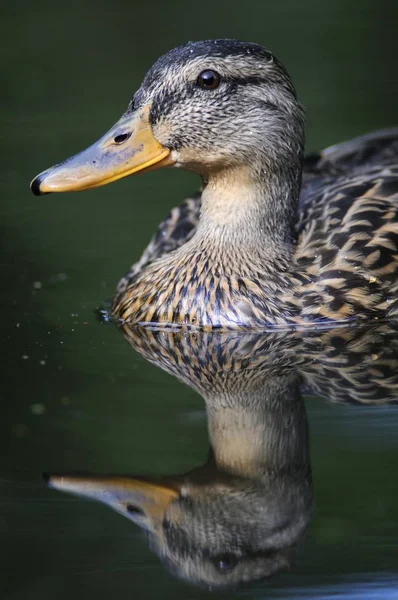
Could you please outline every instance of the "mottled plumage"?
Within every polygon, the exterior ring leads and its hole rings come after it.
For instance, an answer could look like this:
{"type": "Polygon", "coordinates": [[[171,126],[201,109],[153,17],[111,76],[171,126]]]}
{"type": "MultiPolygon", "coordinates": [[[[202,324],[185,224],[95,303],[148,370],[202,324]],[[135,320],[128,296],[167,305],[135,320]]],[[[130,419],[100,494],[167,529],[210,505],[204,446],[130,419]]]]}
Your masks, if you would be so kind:
{"type": "MultiPolygon", "coordinates": [[[[362,199],[361,191],[362,177],[373,176],[378,173],[382,181],[387,177],[390,169],[393,180],[393,184],[386,196],[392,200],[398,192],[398,184],[394,181],[398,174],[398,128],[376,132],[361,136],[353,140],[329,147],[318,153],[307,154],[304,158],[302,187],[300,191],[298,221],[296,230],[299,237],[304,222],[321,220],[320,210],[333,213],[333,200],[337,201],[341,187],[347,203],[362,199]],[[394,192],[393,198],[390,191],[394,192]]],[[[178,206],[173,208],[159,226],[140,258],[119,282],[118,292],[122,292],[133,277],[156,259],[165,255],[186,243],[192,237],[199,222],[201,202],[201,190],[194,195],[186,199],[178,206]]],[[[319,237],[313,241],[323,242],[319,237]]],[[[385,193],[389,189],[385,187],[385,193]]]]}
{"type": "Polygon", "coordinates": [[[248,333],[232,332],[194,332],[159,330],[125,324],[119,327],[133,348],[154,364],[182,380],[205,397],[224,394],[225,379],[235,394],[258,381],[275,375],[281,377],[295,372],[301,385],[307,393],[314,393],[332,402],[373,405],[398,402],[398,324],[393,322],[370,326],[333,328],[328,330],[280,331],[248,333]]]}
{"type": "MultiPolygon", "coordinates": [[[[292,319],[284,313],[273,321],[268,317],[263,324],[305,323],[306,318],[327,323],[333,320],[397,317],[398,211],[398,129],[383,131],[329,148],[318,154],[310,155],[304,161],[303,181],[298,210],[296,261],[301,274],[309,276],[297,281],[298,285],[307,284],[293,295],[300,307],[292,319]]],[[[172,210],[160,225],[141,258],[119,283],[115,304],[117,313],[129,300],[127,288],[134,289],[134,276],[155,261],[182,246],[192,238],[200,218],[201,194],[197,194],[172,210]]],[[[252,290],[249,295],[255,291],[261,296],[261,290],[252,290]]],[[[150,297],[148,305],[153,304],[150,297]]],[[[291,283],[296,283],[294,276],[291,283]]]]}

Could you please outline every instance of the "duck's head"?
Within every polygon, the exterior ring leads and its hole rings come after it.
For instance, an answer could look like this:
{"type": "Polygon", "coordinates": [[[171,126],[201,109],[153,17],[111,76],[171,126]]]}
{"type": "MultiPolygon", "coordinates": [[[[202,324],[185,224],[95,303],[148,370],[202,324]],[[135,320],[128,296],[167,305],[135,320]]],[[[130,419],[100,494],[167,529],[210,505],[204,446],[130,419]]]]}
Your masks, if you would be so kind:
{"type": "Polygon", "coordinates": [[[85,151],[42,173],[34,179],[31,185],[33,192],[38,195],[51,192],[80,190],[97,187],[137,172],[172,165],[196,171],[207,179],[210,174],[230,167],[249,166],[252,172],[279,169],[274,166],[286,164],[289,171],[300,170],[303,142],[303,115],[290,79],[282,65],[264,48],[256,44],[230,40],[213,40],[188,43],[172,50],[162,57],[152,66],[121,119],[99,140],[85,151]]]}
{"type": "Polygon", "coordinates": [[[285,483],[275,480],[265,487],[253,480],[218,474],[215,481],[207,468],[202,466],[186,475],[153,480],[129,477],[86,475],[47,475],[49,487],[102,502],[137,525],[146,532],[151,549],[159,556],[163,564],[175,575],[197,585],[216,587],[232,586],[266,578],[281,570],[289,567],[298,543],[303,537],[311,513],[311,503],[309,494],[301,498],[303,485],[296,485],[287,477],[285,483]]]}

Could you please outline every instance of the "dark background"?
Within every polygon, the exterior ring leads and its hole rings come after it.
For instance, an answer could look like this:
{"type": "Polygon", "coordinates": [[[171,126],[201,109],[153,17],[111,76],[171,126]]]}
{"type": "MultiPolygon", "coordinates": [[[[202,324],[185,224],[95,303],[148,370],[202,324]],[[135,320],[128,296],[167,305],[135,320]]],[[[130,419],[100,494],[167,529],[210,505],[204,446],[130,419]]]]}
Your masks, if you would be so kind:
{"type": "MultiPolygon", "coordinates": [[[[119,118],[153,60],[172,47],[188,40],[221,37],[234,37],[259,42],[273,51],[289,70],[308,115],[307,149],[313,150],[374,129],[397,124],[398,73],[397,64],[398,2],[391,1],[254,0],[250,1],[146,2],[96,0],[59,2],[4,0],[0,9],[1,61],[2,65],[0,154],[1,188],[1,287],[3,366],[2,417],[0,423],[0,597],[8,600],[60,598],[201,598],[209,595],[173,579],[164,571],[132,524],[102,506],[73,499],[44,488],[39,472],[77,469],[111,472],[169,473],[187,470],[200,463],[208,452],[203,403],[194,393],[136,356],[113,327],[98,324],[92,310],[112,295],[116,282],[145,246],[159,220],[198,185],[196,176],[171,170],[160,171],[81,194],[51,195],[37,198],[29,193],[29,181],[40,171],[87,146],[119,118]]],[[[398,536],[396,411],[333,407],[316,398],[308,401],[317,510],[305,547],[291,572],[245,594],[252,598],[296,597],[322,597],[335,588],[348,595],[360,583],[398,576],[397,542],[398,536]]]]}

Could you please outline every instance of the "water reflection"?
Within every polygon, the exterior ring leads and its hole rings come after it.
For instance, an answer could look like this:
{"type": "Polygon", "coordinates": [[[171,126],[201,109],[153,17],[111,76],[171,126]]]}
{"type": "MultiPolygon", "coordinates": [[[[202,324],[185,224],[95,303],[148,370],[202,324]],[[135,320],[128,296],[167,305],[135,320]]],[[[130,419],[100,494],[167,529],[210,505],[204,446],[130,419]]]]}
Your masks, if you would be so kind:
{"type": "Polygon", "coordinates": [[[155,479],[130,476],[52,475],[49,482],[53,487],[102,501],[147,531],[150,546],[173,573],[192,582],[213,587],[231,585],[266,578],[289,565],[311,519],[313,504],[306,413],[301,392],[311,390],[333,401],[377,404],[398,400],[398,337],[396,329],[386,326],[376,328],[336,330],[325,332],[270,334],[205,333],[157,331],[135,327],[122,329],[132,347],[148,360],[177,377],[196,390],[205,399],[210,447],[207,462],[187,473],[155,479]]]}

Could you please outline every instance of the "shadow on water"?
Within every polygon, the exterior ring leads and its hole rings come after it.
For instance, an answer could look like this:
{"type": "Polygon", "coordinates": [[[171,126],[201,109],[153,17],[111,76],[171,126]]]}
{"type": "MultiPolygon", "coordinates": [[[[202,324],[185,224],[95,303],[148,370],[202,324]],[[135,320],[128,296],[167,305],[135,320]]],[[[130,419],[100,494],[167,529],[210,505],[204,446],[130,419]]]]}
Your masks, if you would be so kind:
{"type": "Polygon", "coordinates": [[[275,573],[290,566],[297,551],[301,546],[313,513],[313,496],[306,410],[301,392],[314,393],[334,402],[360,405],[384,406],[398,401],[398,332],[396,328],[384,325],[365,329],[338,329],[328,332],[258,334],[170,332],[123,326],[122,330],[130,345],[149,361],[165,370],[198,392],[205,401],[210,448],[206,463],[183,474],[158,477],[139,477],[135,475],[51,474],[45,476],[51,487],[103,502],[146,531],[150,547],[170,571],[184,579],[211,589],[266,579],[275,573]]]}

